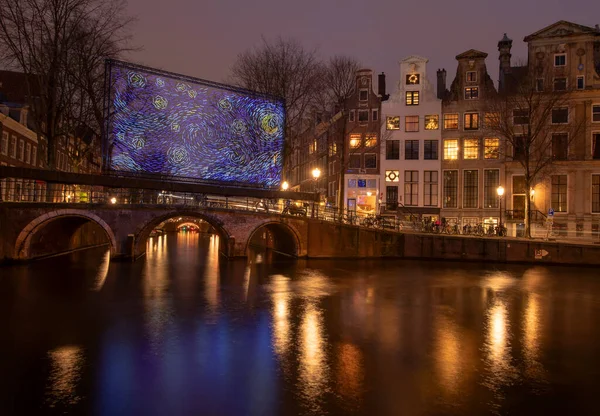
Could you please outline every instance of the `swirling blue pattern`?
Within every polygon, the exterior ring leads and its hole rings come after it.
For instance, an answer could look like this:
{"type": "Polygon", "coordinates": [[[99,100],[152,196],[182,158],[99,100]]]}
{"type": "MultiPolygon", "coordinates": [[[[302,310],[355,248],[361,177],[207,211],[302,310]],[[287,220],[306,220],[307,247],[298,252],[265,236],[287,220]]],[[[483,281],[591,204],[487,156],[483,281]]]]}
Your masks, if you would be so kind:
{"type": "Polygon", "coordinates": [[[283,102],[260,96],[219,87],[184,77],[178,78],[172,75],[153,70],[145,70],[122,63],[113,62],[111,66],[111,104],[108,133],[109,165],[112,170],[154,173],[214,181],[243,183],[275,188],[281,183],[285,115],[283,102]]]}

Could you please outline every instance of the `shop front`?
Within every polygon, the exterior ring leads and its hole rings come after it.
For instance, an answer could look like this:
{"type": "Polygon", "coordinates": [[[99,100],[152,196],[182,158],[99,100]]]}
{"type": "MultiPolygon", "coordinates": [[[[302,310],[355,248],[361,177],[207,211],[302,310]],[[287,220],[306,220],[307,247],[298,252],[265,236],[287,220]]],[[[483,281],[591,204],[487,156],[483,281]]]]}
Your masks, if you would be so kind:
{"type": "Polygon", "coordinates": [[[371,177],[349,175],[347,179],[346,196],[346,208],[354,213],[359,216],[372,215],[377,215],[378,199],[378,191],[377,176],[374,175],[371,177]]]}

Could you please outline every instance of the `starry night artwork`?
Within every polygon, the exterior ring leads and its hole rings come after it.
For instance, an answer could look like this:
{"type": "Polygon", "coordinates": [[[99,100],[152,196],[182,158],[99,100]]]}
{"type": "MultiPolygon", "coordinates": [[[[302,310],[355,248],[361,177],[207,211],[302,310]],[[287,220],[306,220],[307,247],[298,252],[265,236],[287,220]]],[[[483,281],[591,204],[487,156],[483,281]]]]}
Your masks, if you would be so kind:
{"type": "Polygon", "coordinates": [[[111,60],[107,68],[110,72],[110,105],[107,130],[108,167],[114,171],[148,173],[228,183],[240,183],[272,188],[278,187],[281,181],[285,110],[283,101],[227,86],[111,60]]]}

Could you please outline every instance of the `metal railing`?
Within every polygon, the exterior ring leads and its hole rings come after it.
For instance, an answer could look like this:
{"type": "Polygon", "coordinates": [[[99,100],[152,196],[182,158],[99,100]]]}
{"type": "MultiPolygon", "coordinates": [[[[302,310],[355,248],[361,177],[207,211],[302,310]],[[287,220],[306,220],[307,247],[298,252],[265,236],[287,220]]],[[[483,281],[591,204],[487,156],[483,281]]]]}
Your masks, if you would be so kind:
{"type": "MultiPolygon", "coordinates": [[[[525,216],[525,210],[506,210],[505,213],[506,221],[512,222],[516,222],[524,220],[525,216]]],[[[544,222],[547,216],[539,210],[532,210],[530,213],[530,217],[532,222],[544,222]]]]}

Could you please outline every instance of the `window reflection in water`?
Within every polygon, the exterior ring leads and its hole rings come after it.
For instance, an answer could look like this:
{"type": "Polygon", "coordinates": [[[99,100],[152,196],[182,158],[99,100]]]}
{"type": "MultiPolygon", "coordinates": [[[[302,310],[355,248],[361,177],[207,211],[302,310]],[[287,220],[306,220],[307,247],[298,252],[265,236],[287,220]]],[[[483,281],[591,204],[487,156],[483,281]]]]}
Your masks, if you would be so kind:
{"type": "Polygon", "coordinates": [[[274,350],[281,358],[287,351],[291,341],[290,321],[289,312],[290,297],[289,278],[282,275],[275,275],[271,276],[273,288],[272,300],[273,306],[273,336],[274,350]]]}
{"type": "Polygon", "coordinates": [[[440,384],[444,393],[450,395],[456,395],[459,391],[459,385],[461,378],[461,363],[462,355],[467,351],[461,351],[461,343],[459,342],[458,331],[456,324],[451,318],[440,314],[436,319],[435,323],[436,345],[435,350],[436,360],[440,384]]]}
{"type": "Polygon", "coordinates": [[[51,368],[50,375],[48,379],[47,396],[47,402],[51,408],[60,403],[73,405],[82,399],[76,394],[76,390],[80,381],[84,359],[81,347],[72,345],[65,346],[49,351],[48,355],[51,362],[51,368]]]}
{"type": "Polygon", "coordinates": [[[337,367],[338,367],[336,384],[339,394],[346,400],[354,401],[359,400],[362,393],[364,374],[362,354],[359,348],[352,344],[348,343],[344,343],[339,346],[337,350],[337,367]]]}
{"type": "Polygon", "coordinates": [[[210,312],[214,313],[217,311],[219,303],[219,281],[220,277],[219,262],[219,236],[214,234],[209,237],[210,239],[204,276],[205,288],[205,295],[210,312]]]}
{"type": "Polygon", "coordinates": [[[308,302],[303,314],[300,331],[300,368],[299,387],[302,391],[305,398],[311,403],[311,407],[319,413],[323,413],[320,408],[320,398],[325,392],[329,372],[325,352],[325,342],[323,334],[323,321],[322,312],[318,310],[314,304],[308,302]]]}
{"type": "Polygon", "coordinates": [[[166,325],[170,317],[167,294],[170,282],[169,275],[168,235],[164,234],[148,240],[146,256],[147,260],[144,267],[143,278],[144,303],[146,327],[152,348],[157,353],[164,340],[164,334],[166,325]]]}

